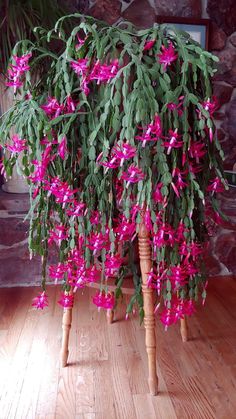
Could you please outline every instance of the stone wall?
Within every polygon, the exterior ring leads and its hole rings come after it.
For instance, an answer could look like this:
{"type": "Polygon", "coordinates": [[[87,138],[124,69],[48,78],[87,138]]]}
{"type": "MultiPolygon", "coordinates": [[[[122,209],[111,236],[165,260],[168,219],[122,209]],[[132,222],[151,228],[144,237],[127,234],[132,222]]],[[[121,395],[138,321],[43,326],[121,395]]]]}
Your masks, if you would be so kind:
{"type": "MultiPolygon", "coordinates": [[[[197,18],[209,16],[211,20],[210,37],[210,48],[220,59],[217,74],[214,81],[214,92],[220,101],[220,107],[216,115],[217,134],[220,140],[226,155],[225,168],[230,170],[236,162],[236,53],[236,13],[235,0],[175,0],[98,0],[94,1],[88,0],[60,0],[69,6],[72,11],[80,11],[112,24],[122,19],[127,19],[141,28],[149,27],[154,23],[156,15],[177,16],[197,18]]],[[[39,281],[40,275],[40,260],[35,258],[30,262],[27,247],[27,224],[22,222],[28,207],[27,197],[0,193],[0,220],[1,224],[0,237],[0,284],[7,285],[34,283],[39,281]]],[[[236,274],[236,189],[231,188],[228,192],[221,195],[221,205],[229,220],[219,227],[208,251],[206,256],[207,270],[210,275],[219,275],[236,274]]]]}
{"type": "Polygon", "coordinates": [[[29,199],[27,194],[9,194],[1,191],[0,194],[0,285],[11,286],[30,284],[39,284],[41,279],[40,274],[41,270],[40,265],[40,258],[34,258],[30,261],[28,247],[28,223],[23,221],[28,212],[29,206],[29,199]]]}
{"type": "MultiPolygon", "coordinates": [[[[207,5],[207,11],[211,21],[209,49],[219,58],[218,70],[213,83],[213,89],[214,93],[219,99],[220,106],[215,115],[215,121],[217,129],[217,135],[222,145],[225,155],[224,169],[231,170],[236,162],[236,7],[235,0],[208,0],[207,5]]],[[[236,188],[230,187],[230,190],[221,196],[221,206],[224,212],[228,217],[228,222],[224,222],[223,226],[218,228],[217,234],[211,242],[211,254],[208,258],[209,266],[208,264],[209,272],[215,274],[232,274],[236,275],[236,258],[232,255],[236,254],[236,188]]]]}

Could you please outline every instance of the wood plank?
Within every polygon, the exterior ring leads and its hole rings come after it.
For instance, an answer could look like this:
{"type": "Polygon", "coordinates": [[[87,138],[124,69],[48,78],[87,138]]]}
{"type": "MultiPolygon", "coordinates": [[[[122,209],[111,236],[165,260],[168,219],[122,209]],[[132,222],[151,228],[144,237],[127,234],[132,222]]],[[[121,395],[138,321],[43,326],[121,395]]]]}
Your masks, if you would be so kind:
{"type": "MultiPolygon", "coordinates": [[[[7,344],[11,344],[11,350],[8,352],[12,354],[11,360],[8,364],[8,368],[7,375],[5,375],[4,385],[1,390],[1,410],[2,417],[17,417],[17,411],[21,396],[21,392],[24,381],[26,377],[25,374],[29,361],[29,355],[31,351],[33,339],[33,335],[32,331],[36,328],[39,319],[37,313],[29,310],[29,304],[31,304],[32,294],[32,290],[28,290],[24,293],[25,305],[24,309],[27,315],[23,315],[20,308],[19,311],[22,315],[23,316],[15,319],[15,326],[17,323],[17,328],[13,327],[13,332],[10,328],[7,338],[7,344]],[[21,323],[18,321],[21,320],[21,323]]],[[[23,300],[22,305],[23,307],[23,300]]]]}
{"type": "MultiPolygon", "coordinates": [[[[133,397],[135,409],[136,417],[138,419],[154,419],[156,418],[156,414],[152,403],[152,398],[153,397],[148,394],[134,394],[133,397]]],[[[166,418],[167,419],[167,415],[166,418]]]]}
{"type": "Polygon", "coordinates": [[[124,349],[122,348],[121,329],[121,323],[117,322],[112,325],[108,329],[108,335],[109,349],[111,365],[111,377],[110,377],[113,389],[114,397],[115,410],[118,418],[127,418],[131,419],[135,418],[135,409],[131,391],[129,384],[128,372],[126,364],[124,363],[125,355],[124,349]]]}
{"type": "Polygon", "coordinates": [[[40,382],[40,386],[36,410],[36,418],[55,418],[57,396],[59,377],[59,355],[61,343],[61,318],[62,312],[61,308],[56,304],[59,297],[58,292],[59,290],[55,287],[48,287],[47,293],[50,301],[50,311],[47,310],[47,321],[48,327],[45,336],[45,343],[44,372],[40,382]]]}
{"type": "Polygon", "coordinates": [[[69,366],[62,370],[59,365],[59,355],[61,339],[62,310],[57,303],[60,291],[59,287],[49,287],[50,305],[48,309],[42,312],[34,312],[31,307],[31,299],[38,292],[38,288],[0,289],[0,418],[39,419],[114,419],[156,418],[161,419],[199,419],[234,419],[236,410],[236,318],[235,314],[236,292],[236,280],[228,278],[209,282],[208,298],[206,307],[199,307],[198,313],[189,320],[190,340],[184,345],[181,340],[178,325],[171,328],[165,333],[161,324],[157,321],[157,362],[159,381],[159,396],[153,397],[148,396],[147,373],[147,362],[144,327],[140,327],[138,317],[132,317],[125,322],[125,304],[119,305],[114,324],[108,326],[104,311],[99,312],[90,300],[95,290],[90,289],[80,290],[76,296],[70,340],[69,366]]]}

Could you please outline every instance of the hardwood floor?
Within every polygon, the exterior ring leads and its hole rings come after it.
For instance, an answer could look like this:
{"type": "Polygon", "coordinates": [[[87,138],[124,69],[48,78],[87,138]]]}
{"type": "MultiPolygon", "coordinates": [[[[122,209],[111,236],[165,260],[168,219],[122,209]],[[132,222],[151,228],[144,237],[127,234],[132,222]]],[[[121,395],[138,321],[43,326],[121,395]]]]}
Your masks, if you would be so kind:
{"type": "Polygon", "coordinates": [[[62,310],[57,304],[60,290],[55,287],[48,287],[50,305],[47,310],[38,312],[31,307],[31,298],[39,291],[35,288],[22,288],[0,289],[0,419],[53,419],[160,419],[210,418],[225,419],[236,419],[236,281],[231,278],[210,280],[206,307],[200,307],[196,315],[189,320],[189,330],[190,340],[184,345],[181,340],[178,326],[171,327],[166,333],[158,321],[157,328],[159,395],[155,397],[148,395],[147,374],[147,361],[144,339],[144,328],[140,325],[137,317],[124,321],[124,306],[119,306],[116,323],[107,325],[104,311],[99,313],[91,302],[91,296],[95,290],[87,289],[78,292],[74,309],[70,343],[69,366],[61,370],[59,362],[62,310]]]}

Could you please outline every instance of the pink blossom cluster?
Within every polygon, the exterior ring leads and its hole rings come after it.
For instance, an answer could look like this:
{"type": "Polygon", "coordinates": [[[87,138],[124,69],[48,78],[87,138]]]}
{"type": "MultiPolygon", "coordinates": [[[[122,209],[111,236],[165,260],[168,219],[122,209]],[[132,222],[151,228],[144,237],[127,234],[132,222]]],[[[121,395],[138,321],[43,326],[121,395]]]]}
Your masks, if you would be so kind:
{"type": "Polygon", "coordinates": [[[58,280],[60,281],[66,279],[68,284],[76,290],[78,288],[83,288],[86,284],[100,281],[101,274],[100,270],[96,266],[92,266],[86,267],[86,262],[81,251],[77,248],[74,248],[69,254],[65,262],[61,262],[56,265],[49,265],[49,276],[55,280],[56,284],[58,280]]]}
{"type": "Polygon", "coordinates": [[[44,307],[48,306],[48,298],[44,291],[37,296],[38,297],[33,298],[32,305],[34,307],[38,309],[44,309],[44,307]]]}
{"type": "Polygon", "coordinates": [[[50,245],[54,243],[60,247],[63,240],[67,240],[69,236],[68,232],[68,228],[66,227],[62,224],[59,225],[55,224],[53,229],[51,230],[49,230],[48,243],[50,245]]]}
{"type": "Polygon", "coordinates": [[[171,304],[171,308],[165,307],[160,316],[160,319],[163,324],[164,325],[166,330],[170,325],[174,324],[179,320],[184,318],[184,316],[191,316],[196,311],[195,306],[193,300],[182,300],[182,299],[175,296],[176,297],[172,297],[171,304]]]}
{"type": "Polygon", "coordinates": [[[60,298],[58,302],[64,309],[71,308],[73,307],[74,299],[74,295],[72,294],[67,293],[69,292],[64,292],[63,294],[62,292],[60,298]]]}
{"type": "Polygon", "coordinates": [[[208,188],[207,186],[207,191],[214,193],[220,193],[225,191],[225,186],[220,178],[218,176],[213,179],[212,178],[209,182],[208,188]]]}
{"type": "Polygon", "coordinates": [[[44,181],[43,189],[48,191],[48,195],[52,195],[56,197],[55,198],[56,203],[62,204],[63,209],[64,208],[66,204],[74,202],[74,195],[77,191],[77,189],[72,189],[72,188],[65,180],[64,182],[57,176],[48,181],[44,181]]]}
{"type": "Polygon", "coordinates": [[[125,242],[129,241],[133,241],[135,237],[136,233],[136,224],[134,220],[130,219],[128,220],[124,215],[120,215],[120,216],[116,223],[116,227],[114,228],[114,232],[115,232],[119,241],[123,241],[125,242]]]}
{"type": "Polygon", "coordinates": [[[65,103],[60,104],[56,98],[54,97],[48,97],[47,102],[45,105],[41,105],[41,107],[50,119],[54,119],[61,115],[75,112],[76,110],[77,105],[70,95],[69,94],[66,98],[65,103]]]}
{"type": "Polygon", "coordinates": [[[104,289],[103,291],[98,291],[92,299],[94,304],[99,308],[109,309],[113,309],[115,305],[115,301],[114,294],[108,291],[107,293],[104,289]]]}
{"type": "Polygon", "coordinates": [[[147,127],[143,129],[143,133],[142,134],[135,137],[136,139],[137,140],[142,142],[142,147],[146,147],[145,146],[147,142],[158,141],[162,136],[162,129],[161,120],[159,116],[157,115],[155,115],[153,122],[147,125],[147,127]]]}
{"type": "Polygon", "coordinates": [[[152,239],[155,258],[157,251],[165,247],[172,248],[177,248],[179,256],[179,260],[176,264],[171,263],[167,265],[162,262],[158,264],[157,268],[148,273],[148,285],[157,289],[158,295],[159,295],[165,284],[170,281],[172,290],[175,292],[189,282],[189,279],[199,272],[199,265],[198,267],[199,258],[202,254],[203,250],[200,244],[194,241],[190,241],[186,239],[186,233],[189,231],[181,220],[176,229],[169,224],[160,220],[157,225],[158,225],[157,232],[152,232],[152,239]]]}
{"type": "Polygon", "coordinates": [[[108,277],[114,277],[118,275],[121,265],[122,267],[123,262],[123,258],[118,254],[115,255],[111,254],[112,255],[107,254],[106,256],[105,267],[105,276],[108,277]]]}
{"type": "Polygon", "coordinates": [[[23,151],[28,149],[27,141],[26,139],[22,139],[17,135],[13,135],[12,138],[12,144],[8,144],[6,145],[6,149],[13,155],[18,154],[23,151]]]}
{"type": "Polygon", "coordinates": [[[47,170],[50,163],[55,159],[57,155],[63,160],[65,160],[68,154],[67,143],[67,139],[64,135],[59,144],[57,139],[54,138],[52,141],[49,141],[47,137],[44,137],[40,142],[41,146],[46,146],[42,152],[40,161],[35,159],[30,162],[34,165],[34,170],[30,176],[29,174],[29,180],[33,183],[43,183],[44,187],[43,188],[50,191],[50,193],[55,194],[58,199],[57,203],[60,202],[60,197],[62,200],[62,195],[65,191],[66,193],[65,199],[67,199],[69,193],[69,187],[64,183],[57,177],[51,179],[51,185],[47,174],[47,170]],[[53,153],[53,145],[57,145],[57,151],[53,153]],[[55,192],[57,188],[57,193],[55,192]]]}
{"type": "Polygon", "coordinates": [[[178,104],[171,102],[168,103],[167,106],[168,109],[173,112],[177,110],[178,116],[182,116],[183,112],[183,106],[184,96],[180,96],[178,99],[178,104]]]}
{"type": "Polygon", "coordinates": [[[89,58],[81,58],[76,61],[71,61],[71,67],[80,78],[81,76],[81,90],[85,93],[86,97],[90,92],[89,83],[95,80],[98,85],[102,83],[108,83],[116,76],[119,69],[119,63],[117,59],[111,60],[109,64],[101,63],[99,59],[94,64],[89,62],[89,58]]]}
{"type": "Polygon", "coordinates": [[[19,57],[15,55],[13,55],[12,60],[13,58],[13,62],[9,67],[7,73],[7,77],[8,81],[6,83],[7,87],[8,86],[14,87],[14,92],[15,90],[23,85],[23,78],[25,74],[30,68],[28,63],[30,58],[32,57],[32,53],[28,53],[23,55],[19,57]]]}
{"type": "Polygon", "coordinates": [[[175,51],[173,44],[170,41],[168,47],[166,47],[163,45],[162,44],[161,51],[162,49],[161,53],[158,54],[159,62],[159,63],[163,65],[163,68],[165,72],[167,68],[167,67],[173,63],[178,58],[178,54],[175,51]]]}
{"type": "MultiPolygon", "coordinates": [[[[163,70],[166,71],[167,67],[171,65],[178,57],[178,55],[175,50],[173,44],[169,40],[168,46],[162,45],[161,48],[161,52],[157,55],[159,62],[159,63],[163,65],[163,70]]],[[[152,39],[150,40],[146,40],[143,50],[144,52],[152,49],[156,42],[156,39],[152,39]]]]}
{"type": "Polygon", "coordinates": [[[128,142],[124,142],[120,144],[117,144],[112,148],[111,152],[111,156],[110,160],[106,161],[106,160],[102,161],[101,159],[103,158],[103,153],[100,153],[96,160],[97,164],[110,169],[114,169],[120,167],[118,166],[123,166],[124,162],[136,156],[137,154],[137,149],[129,144],[128,142]]]}
{"type": "Polygon", "coordinates": [[[217,97],[213,95],[210,101],[210,98],[209,98],[205,101],[202,103],[203,108],[207,111],[209,112],[210,116],[213,116],[214,113],[219,107],[220,106],[219,101],[217,97]]]}

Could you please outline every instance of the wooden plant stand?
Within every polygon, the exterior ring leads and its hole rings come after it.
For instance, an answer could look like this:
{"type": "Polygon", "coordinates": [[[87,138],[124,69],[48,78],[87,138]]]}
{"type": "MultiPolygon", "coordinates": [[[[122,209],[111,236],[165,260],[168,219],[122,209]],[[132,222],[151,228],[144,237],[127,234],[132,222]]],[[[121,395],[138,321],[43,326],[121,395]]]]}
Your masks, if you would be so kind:
{"type": "MultiPolygon", "coordinates": [[[[148,359],[148,379],[150,394],[153,395],[157,395],[158,391],[158,380],[156,368],[156,339],[155,326],[154,303],[153,289],[147,286],[148,273],[152,267],[151,253],[150,238],[150,234],[143,222],[140,225],[138,237],[140,265],[142,278],[142,288],[144,304],[144,325],[146,333],[146,338],[145,340],[148,359]]],[[[69,352],[68,348],[69,340],[69,336],[72,320],[72,307],[70,308],[65,308],[64,310],[62,322],[62,337],[61,360],[62,367],[66,367],[69,352]]],[[[180,331],[183,343],[187,341],[188,337],[186,318],[180,320],[180,331]]],[[[107,320],[110,325],[113,321],[113,310],[107,310],[107,320]]]]}

